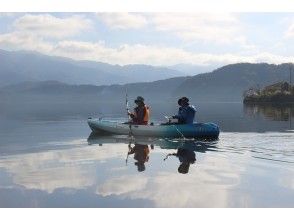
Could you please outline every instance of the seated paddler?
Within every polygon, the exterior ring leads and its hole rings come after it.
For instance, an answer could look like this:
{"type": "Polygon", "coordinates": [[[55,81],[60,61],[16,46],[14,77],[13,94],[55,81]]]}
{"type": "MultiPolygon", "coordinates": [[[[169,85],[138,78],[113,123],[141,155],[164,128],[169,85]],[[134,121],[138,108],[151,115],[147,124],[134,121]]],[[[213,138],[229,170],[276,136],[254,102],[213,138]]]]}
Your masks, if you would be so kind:
{"type": "Polygon", "coordinates": [[[132,113],[128,112],[131,118],[131,122],[132,124],[141,125],[148,125],[149,120],[149,116],[150,112],[149,108],[144,102],[144,98],[140,96],[138,96],[135,101],[134,101],[137,106],[134,108],[134,112],[132,113]]]}
{"type": "Polygon", "coordinates": [[[196,111],[194,106],[189,104],[189,100],[187,97],[183,97],[178,100],[178,103],[179,107],[178,114],[171,117],[174,119],[177,119],[179,124],[193,124],[194,120],[195,114],[196,111]]]}

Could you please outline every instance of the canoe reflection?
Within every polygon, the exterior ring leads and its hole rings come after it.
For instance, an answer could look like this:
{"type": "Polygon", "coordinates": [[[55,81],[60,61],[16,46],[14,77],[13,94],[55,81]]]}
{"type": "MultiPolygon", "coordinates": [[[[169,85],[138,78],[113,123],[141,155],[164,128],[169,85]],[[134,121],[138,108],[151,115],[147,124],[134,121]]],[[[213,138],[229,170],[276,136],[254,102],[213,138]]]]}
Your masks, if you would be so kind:
{"type": "Polygon", "coordinates": [[[184,174],[188,173],[190,165],[195,163],[196,159],[196,155],[195,152],[199,152],[204,153],[207,151],[217,151],[217,140],[208,141],[206,140],[182,139],[160,139],[143,137],[137,138],[129,138],[128,136],[116,135],[103,135],[92,132],[87,140],[89,145],[100,145],[114,143],[124,143],[128,146],[128,150],[127,154],[126,163],[127,165],[129,155],[134,155],[135,164],[139,172],[145,171],[146,168],[145,165],[149,160],[150,154],[150,150],[154,150],[154,146],[158,146],[162,149],[172,150],[176,150],[176,152],[169,153],[165,156],[164,160],[171,156],[176,156],[179,160],[180,164],[178,168],[178,172],[184,174]]]}

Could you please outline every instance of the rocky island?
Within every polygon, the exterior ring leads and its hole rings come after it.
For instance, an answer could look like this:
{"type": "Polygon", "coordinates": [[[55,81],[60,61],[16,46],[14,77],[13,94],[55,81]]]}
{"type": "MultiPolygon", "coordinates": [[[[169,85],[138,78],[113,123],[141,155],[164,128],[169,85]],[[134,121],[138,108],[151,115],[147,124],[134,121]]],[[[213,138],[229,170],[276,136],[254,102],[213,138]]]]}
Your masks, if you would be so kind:
{"type": "Polygon", "coordinates": [[[254,103],[258,104],[259,103],[277,103],[275,104],[284,103],[294,103],[294,86],[290,84],[287,82],[282,81],[265,87],[261,89],[257,88],[250,88],[249,90],[245,91],[243,97],[244,95],[243,103],[247,104],[254,103]]]}

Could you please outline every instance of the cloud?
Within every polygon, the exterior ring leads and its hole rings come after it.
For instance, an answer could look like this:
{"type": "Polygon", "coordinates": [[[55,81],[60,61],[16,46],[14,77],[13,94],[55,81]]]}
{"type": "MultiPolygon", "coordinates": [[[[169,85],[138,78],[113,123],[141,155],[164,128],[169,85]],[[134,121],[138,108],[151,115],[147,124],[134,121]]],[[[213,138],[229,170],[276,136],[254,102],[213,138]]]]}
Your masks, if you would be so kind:
{"type": "Polygon", "coordinates": [[[37,35],[43,37],[55,38],[60,39],[66,37],[73,36],[79,33],[92,27],[92,21],[83,17],[77,15],[65,18],[58,18],[48,14],[41,14],[37,15],[27,14],[15,20],[13,24],[14,29],[18,32],[29,34],[37,35]]]}
{"type": "Polygon", "coordinates": [[[140,191],[146,188],[146,185],[148,181],[148,177],[144,176],[139,178],[135,175],[131,176],[126,175],[124,176],[118,177],[107,180],[107,181],[98,187],[96,193],[103,196],[115,195],[119,195],[137,191],[140,191]]]}
{"type": "Polygon", "coordinates": [[[293,172],[292,172],[289,170],[286,169],[282,171],[281,176],[282,176],[284,177],[278,180],[280,181],[278,181],[280,185],[291,190],[294,190],[294,177],[293,172]]]}
{"type": "MultiPolygon", "coordinates": [[[[240,184],[241,180],[241,175],[239,174],[246,172],[246,169],[235,165],[225,157],[215,157],[206,157],[200,162],[206,166],[202,168],[198,167],[197,163],[190,166],[189,174],[183,175],[177,173],[176,169],[170,172],[166,171],[159,171],[151,177],[149,176],[144,176],[124,175],[119,178],[110,178],[102,184],[98,185],[96,193],[103,196],[115,195],[122,199],[142,199],[152,201],[154,207],[226,207],[233,203],[230,199],[233,194],[234,188],[240,184]],[[223,170],[218,174],[212,174],[210,169],[215,168],[216,164],[222,164],[221,169],[223,170]]],[[[173,167],[172,160],[167,161],[167,163],[171,162],[170,166],[173,167]]],[[[236,197],[233,202],[240,200],[236,197]]],[[[246,165],[246,159],[243,165],[246,165]]]]}
{"type": "MultiPolygon", "coordinates": [[[[126,145],[121,146],[110,144],[104,144],[97,149],[90,146],[85,146],[85,140],[74,140],[72,141],[62,142],[58,143],[54,142],[48,142],[44,143],[44,147],[60,145],[71,147],[66,149],[48,151],[7,156],[5,157],[0,157],[0,170],[7,172],[11,178],[10,186],[22,186],[28,189],[36,189],[45,191],[51,193],[60,188],[66,188],[83,189],[96,184],[97,179],[96,178],[97,173],[96,166],[97,161],[105,161],[114,158],[121,158],[121,161],[124,161],[126,152],[126,145]]],[[[2,187],[0,182],[0,188],[2,187]]]]}
{"type": "Polygon", "coordinates": [[[212,14],[204,13],[155,13],[150,17],[151,23],[155,26],[156,30],[164,32],[168,32],[186,41],[200,41],[222,43],[229,43],[233,41],[238,41],[243,38],[240,34],[241,30],[241,25],[236,15],[234,14],[220,14],[216,13],[212,14]]]}
{"type": "Polygon", "coordinates": [[[265,62],[278,64],[285,62],[291,62],[294,58],[290,56],[275,55],[267,52],[257,52],[244,54],[236,53],[226,53],[222,54],[212,53],[202,53],[192,52],[181,48],[139,44],[123,44],[116,47],[109,47],[104,41],[92,42],[69,40],[65,40],[54,42],[47,41],[40,37],[31,34],[20,32],[15,32],[11,33],[0,35],[0,47],[4,49],[21,50],[19,49],[36,51],[44,54],[68,57],[77,60],[88,60],[104,62],[112,64],[118,64],[122,65],[131,64],[168,65],[172,65],[182,63],[187,63],[206,66],[215,64],[222,65],[241,62],[249,62],[253,63],[260,62],[265,62]]]}
{"type": "Polygon", "coordinates": [[[286,37],[284,38],[294,38],[294,20],[291,25],[290,25],[286,31],[284,36],[286,37]]]}
{"type": "Polygon", "coordinates": [[[43,39],[35,35],[29,33],[19,32],[13,32],[11,33],[1,34],[0,37],[0,47],[4,49],[23,50],[30,50],[48,54],[52,49],[52,43],[44,41],[43,39]]]}
{"type": "Polygon", "coordinates": [[[98,17],[109,27],[113,29],[138,29],[144,27],[146,24],[147,26],[147,21],[145,17],[139,14],[135,13],[97,13],[98,17]]]}
{"type": "Polygon", "coordinates": [[[210,62],[229,62],[238,60],[238,57],[229,54],[225,55],[199,54],[186,51],[182,49],[173,48],[165,47],[149,46],[140,44],[131,45],[125,44],[120,46],[116,48],[107,47],[103,42],[94,43],[73,41],[62,41],[57,44],[54,48],[53,53],[62,56],[70,57],[76,59],[93,59],[98,61],[121,65],[128,64],[134,64],[141,63],[155,65],[167,65],[181,63],[192,63],[202,65],[209,65],[210,62]]]}
{"type": "Polygon", "coordinates": [[[0,17],[13,17],[19,13],[7,12],[0,12],[0,17]]]}
{"type": "Polygon", "coordinates": [[[122,64],[120,65],[141,63],[153,65],[171,65],[181,63],[188,63],[200,65],[222,64],[226,64],[242,62],[249,62],[253,63],[258,62],[265,62],[278,64],[291,61],[293,57],[282,56],[264,52],[265,53],[258,53],[245,55],[239,54],[233,54],[229,53],[225,54],[196,53],[177,48],[169,47],[165,47],[151,46],[139,44],[131,45],[126,44],[115,48],[108,47],[102,42],[95,43],[72,41],[64,41],[58,43],[54,49],[53,53],[62,56],[70,57],[74,59],[86,59],[93,60],[115,64],[122,64]]]}
{"type": "Polygon", "coordinates": [[[51,194],[55,190],[59,188],[69,188],[82,189],[94,183],[94,179],[90,177],[94,171],[93,165],[88,165],[73,167],[70,163],[65,161],[64,149],[63,151],[54,152],[50,152],[34,153],[29,154],[12,156],[4,159],[2,157],[0,160],[0,167],[10,174],[12,181],[11,185],[13,186],[13,184],[20,185],[29,189],[36,189],[45,191],[51,194]],[[90,170],[86,173],[84,170],[86,166],[90,170]]]}
{"type": "Polygon", "coordinates": [[[186,41],[200,41],[222,43],[239,42],[243,43],[244,36],[240,35],[241,29],[241,24],[236,14],[220,13],[148,13],[141,14],[135,13],[99,13],[98,16],[107,26],[113,29],[137,29],[149,25],[157,31],[166,32],[186,41]]]}
{"type": "MultiPolygon", "coordinates": [[[[190,173],[196,175],[181,175],[176,172],[177,166],[170,172],[157,171],[151,176],[131,174],[128,167],[126,173],[119,169],[115,170],[111,168],[121,168],[124,164],[125,156],[127,148],[127,144],[120,143],[112,144],[104,144],[98,148],[91,146],[84,146],[84,140],[75,140],[56,143],[44,143],[46,147],[53,145],[72,146],[69,148],[55,150],[15,155],[8,155],[4,157],[0,157],[0,167],[1,171],[7,173],[10,181],[0,186],[14,188],[24,187],[27,189],[33,189],[40,190],[51,193],[59,189],[71,189],[73,190],[84,189],[91,193],[103,196],[117,196],[115,198],[122,199],[126,198],[135,199],[145,199],[153,202],[155,207],[225,207],[228,203],[228,197],[231,189],[238,185],[240,180],[239,174],[242,170],[233,163],[229,163],[226,157],[207,157],[202,163],[207,165],[200,169],[197,163],[190,166],[190,173]],[[211,174],[211,167],[215,167],[215,164],[222,164],[222,171],[219,175],[211,174]],[[97,170],[105,170],[104,165],[100,165],[100,161],[107,161],[107,166],[112,172],[97,172],[97,170]]],[[[158,154],[159,158],[164,154],[168,153],[168,150],[158,149],[151,155],[158,154]]],[[[171,166],[174,164],[172,160],[168,160],[167,163],[171,162],[171,166]]]]}
{"type": "MultiPolygon", "coordinates": [[[[237,14],[215,14],[199,13],[195,14],[187,13],[140,13],[99,13],[98,16],[112,28],[139,28],[148,25],[158,32],[153,34],[171,34],[189,42],[212,43],[229,44],[230,49],[234,45],[240,49],[238,52],[229,52],[225,53],[215,52],[201,52],[174,46],[157,45],[156,43],[147,45],[142,43],[132,44],[122,43],[116,46],[110,46],[105,41],[85,41],[73,40],[72,36],[94,27],[92,21],[81,15],[69,16],[65,18],[58,18],[48,14],[27,14],[17,18],[13,23],[13,27],[12,32],[0,34],[0,47],[9,50],[31,50],[50,55],[54,55],[67,57],[79,60],[90,60],[122,65],[131,64],[168,65],[172,65],[182,63],[186,63],[206,66],[211,65],[222,65],[240,62],[266,62],[275,64],[292,61],[294,57],[265,52],[261,52],[252,44],[247,43],[247,38],[241,35],[241,25],[239,20],[237,14]]],[[[288,32],[289,37],[294,31],[294,27],[290,26],[288,32]]],[[[209,51],[214,46],[209,45],[209,51]]]]}

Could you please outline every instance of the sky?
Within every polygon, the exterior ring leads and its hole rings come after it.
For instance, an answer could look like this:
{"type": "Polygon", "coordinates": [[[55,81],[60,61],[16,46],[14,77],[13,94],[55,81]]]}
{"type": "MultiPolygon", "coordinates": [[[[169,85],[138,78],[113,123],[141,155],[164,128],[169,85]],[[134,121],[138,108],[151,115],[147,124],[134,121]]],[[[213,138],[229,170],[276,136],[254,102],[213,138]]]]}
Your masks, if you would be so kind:
{"type": "Polygon", "coordinates": [[[119,12],[113,13],[107,12],[105,13],[0,13],[0,49],[9,50],[26,50],[38,52],[48,55],[68,57],[78,60],[90,60],[122,65],[131,64],[145,64],[159,66],[166,66],[180,64],[191,64],[201,66],[223,65],[241,62],[259,63],[264,62],[276,64],[294,61],[294,13],[259,13],[255,12],[245,13],[225,13],[181,12],[169,13],[151,12],[137,13],[119,12]]]}

